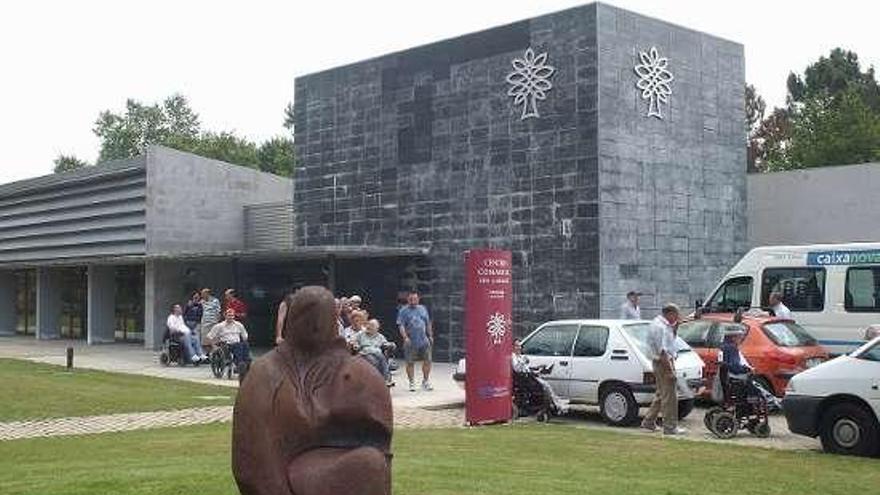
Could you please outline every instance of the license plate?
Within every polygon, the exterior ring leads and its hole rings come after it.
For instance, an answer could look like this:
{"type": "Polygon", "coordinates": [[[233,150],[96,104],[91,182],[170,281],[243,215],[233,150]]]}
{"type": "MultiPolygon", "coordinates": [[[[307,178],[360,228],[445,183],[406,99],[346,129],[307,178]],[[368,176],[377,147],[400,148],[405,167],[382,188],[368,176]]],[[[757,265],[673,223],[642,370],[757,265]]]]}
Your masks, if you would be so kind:
{"type": "Polygon", "coordinates": [[[806,360],[806,366],[807,368],[811,368],[816,366],[822,363],[824,361],[820,358],[811,358],[806,360]]]}

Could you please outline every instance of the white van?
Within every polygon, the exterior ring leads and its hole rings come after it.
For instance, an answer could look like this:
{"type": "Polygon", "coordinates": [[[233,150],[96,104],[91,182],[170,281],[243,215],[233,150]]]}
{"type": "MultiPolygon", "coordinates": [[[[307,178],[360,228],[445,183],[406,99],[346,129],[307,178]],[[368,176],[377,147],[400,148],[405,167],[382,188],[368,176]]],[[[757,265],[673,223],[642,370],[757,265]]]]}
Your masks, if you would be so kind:
{"type": "Polygon", "coordinates": [[[709,296],[703,306],[705,311],[718,312],[731,312],[740,307],[768,308],[768,297],[771,292],[781,292],[785,305],[791,310],[795,319],[834,354],[848,353],[864,343],[866,327],[880,322],[880,243],[851,243],[796,246],[769,246],[752,249],[731,269],[709,296]]]}

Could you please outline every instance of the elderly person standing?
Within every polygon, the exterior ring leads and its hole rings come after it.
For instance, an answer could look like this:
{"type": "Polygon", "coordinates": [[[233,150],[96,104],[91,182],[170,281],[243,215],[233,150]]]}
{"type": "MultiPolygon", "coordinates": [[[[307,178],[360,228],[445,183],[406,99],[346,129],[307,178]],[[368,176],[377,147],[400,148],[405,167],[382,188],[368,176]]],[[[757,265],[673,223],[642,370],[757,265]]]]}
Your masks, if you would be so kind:
{"type": "Polygon", "coordinates": [[[202,306],[202,317],[200,330],[202,341],[207,343],[207,333],[221,320],[221,304],[219,300],[213,296],[210,288],[205,288],[201,290],[202,306]]]}
{"type": "Polygon", "coordinates": [[[793,320],[794,319],[792,314],[788,307],[782,302],[782,295],[778,292],[772,292],[769,296],[769,303],[772,311],[777,318],[793,320]]]}
{"type": "Polygon", "coordinates": [[[678,409],[676,379],[674,363],[677,356],[676,331],[680,318],[680,311],[677,305],[671,303],[664,306],[660,314],[652,321],[648,334],[648,341],[656,384],[656,393],[649,410],[641,424],[642,428],[651,431],[656,431],[656,420],[658,415],[662,410],[663,422],[663,434],[668,435],[679,435],[686,432],[683,428],[678,427],[678,409]]]}
{"type": "Polygon", "coordinates": [[[629,291],[626,296],[626,301],[620,306],[620,319],[627,320],[641,320],[641,313],[639,303],[639,299],[642,293],[635,291],[629,291]]]}

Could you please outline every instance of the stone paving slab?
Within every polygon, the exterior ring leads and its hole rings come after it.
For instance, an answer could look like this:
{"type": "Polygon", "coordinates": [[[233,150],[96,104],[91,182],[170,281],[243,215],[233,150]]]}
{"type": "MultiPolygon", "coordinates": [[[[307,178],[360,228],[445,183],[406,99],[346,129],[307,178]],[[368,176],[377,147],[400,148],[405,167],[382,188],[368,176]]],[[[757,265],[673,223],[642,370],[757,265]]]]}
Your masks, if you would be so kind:
{"type": "MultiPolygon", "coordinates": [[[[133,413],[18,421],[0,423],[0,441],[16,440],[30,438],[96,434],[158,428],[174,427],[232,421],[233,406],[216,406],[165,411],[133,413]]],[[[444,428],[461,426],[463,422],[463,409],[428,410],[415,408],[397,408],[394,412],[394,428],[444,428]]]]}

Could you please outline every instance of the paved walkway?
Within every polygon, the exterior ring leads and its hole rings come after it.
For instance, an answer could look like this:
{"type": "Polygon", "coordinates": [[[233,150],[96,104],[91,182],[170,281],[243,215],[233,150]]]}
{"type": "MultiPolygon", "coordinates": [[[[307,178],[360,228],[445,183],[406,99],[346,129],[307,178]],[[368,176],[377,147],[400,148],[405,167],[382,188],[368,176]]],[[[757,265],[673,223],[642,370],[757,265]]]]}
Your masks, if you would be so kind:
{"type": "MultiPolygon", "coordinates": [[[[0,441],[14,440],[41,437],[84,435],[157,428],[174,427],[232,421],[233,406],[218,406],[165,411],[133,413],[20,421],[0,423],[0,441]]],[[[462,426],[463,414],[461,409],[428,410],[408,407],[397,407],[394,412],[394,428],[441,428],[462,426]]]]}

